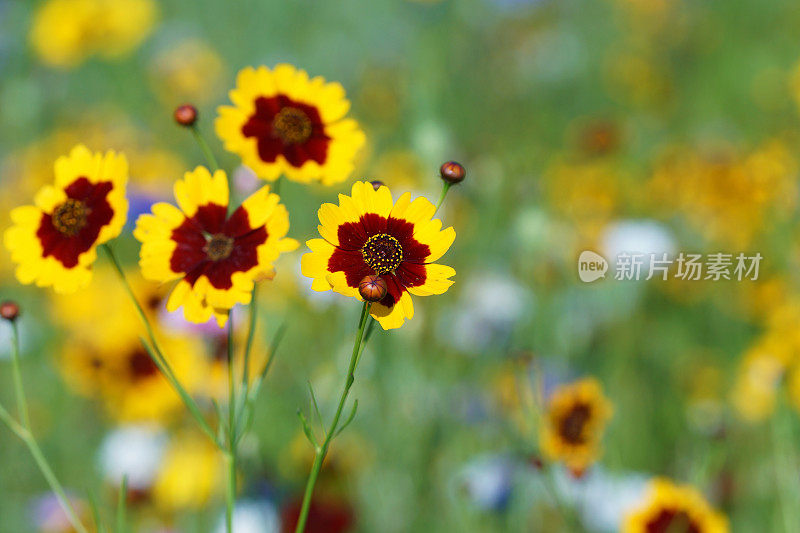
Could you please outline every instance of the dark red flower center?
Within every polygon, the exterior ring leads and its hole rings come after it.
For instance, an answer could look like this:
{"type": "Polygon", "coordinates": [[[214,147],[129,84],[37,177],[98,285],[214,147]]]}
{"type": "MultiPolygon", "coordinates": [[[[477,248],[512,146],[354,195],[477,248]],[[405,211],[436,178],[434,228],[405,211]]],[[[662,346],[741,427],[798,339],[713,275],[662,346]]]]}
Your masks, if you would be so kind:
{"type": "Polygon", "coordinates": [[[564,440],[571,444],[581,444],[586,441],[584,431],[587,423],[591,418],[591,410],[589,406],[585,404],[576,404],[561,420],[559,427],[559,433],[564,440]]]}
{"type": "Polygon", "coordinates": [[[378,234],[370,237],[361,249],[362,255],[366,264],[378,274],[382,274],[394,271],[403,261],[403,250],[398,240],[393,236],[386,234],[378,234]]]}
{"type": "Polygon", "coordinates": [[[255,138],[259,158],[266,163],[274,163],[281,154],[292,166],[300,167],[308,161],[314,161],[319,164],[324,164],[327,158],[330,137],[325,133],[325,127],[318,110],[315,106],[296,101],[284,95],[278,95],[271,97],[258,97],[254,103],[255,111],[242,126],[242,134],[249,138],[255,138]]]}
{"type": "Polygon", "coordinates": [[[65,268],[74,268],[78,263],[80,255],[91,249],[95,244],[102,228],[112,220],[114,212],[107,198],[114,185],[110,182],[91,183],[86,177],[79,177],[63,190],[67,199],[53,209],[52,213],[43,213],[36,235],[42,247],[42,257],[52,257],[59,261],[65,268]]]}
{"type": "Polygon", "coordinates": [[[149,355],[143,348],[138,348],[130,353],[128,359],[128,364],[130,375],[132,380],[135,381],[147,378],[157,374],[159,372],[158,368],[149,355]]]}
{"type": "Polygon", "coordinates": [[[424,285],[427,278],[425,262],[430,253],[430,248],[413,237],[414,225],[406,220],[392,217],[387,218],[374,213],[369,213],[361,216],[358,222],[350,222],[340,225],[338,229],[338,238],[339,244],[329,260],[327,269],[331,272],[344,271],[348,286],[357,289],[361,281],[368,275],[381,275],[387,285],[387,294],[379,303],[391,308],[408,288],[424,285]]]}
{"type": "Polygon", "coordinates": [[[52,223],[55,229],[63,235],[70,237],[74,236],[82,229],[86,226],[88,215],[91,211],[84,202],[70,198],[55,208],[52,215],[52,223]]]}
{"type": "Polygon", "coordinates": [[[654,519],[647,523],[646,530],[649,533],[700,533],[700,529],[692,520],[685,511],[674,509],[663,509],[654,519]]]}
{"type": "Polygon", "coordinates": [[[202,276],[206,276],[213,287],[224,290],[232,288],[232,275],[237,272],[246,272],[258,265],[258,247],[266,242],[268,234],[264,226],[254,228],[250,226],[248,212],[241,206],[227,218],[227,207],[215,204],[208,204],[198,208],[194,216],[187,218],[180,226],[173,230],[171,237],[177,245],[170,259],[170,266],[173,272],[183,273],[186,281],[193,285],[202,276]]]}

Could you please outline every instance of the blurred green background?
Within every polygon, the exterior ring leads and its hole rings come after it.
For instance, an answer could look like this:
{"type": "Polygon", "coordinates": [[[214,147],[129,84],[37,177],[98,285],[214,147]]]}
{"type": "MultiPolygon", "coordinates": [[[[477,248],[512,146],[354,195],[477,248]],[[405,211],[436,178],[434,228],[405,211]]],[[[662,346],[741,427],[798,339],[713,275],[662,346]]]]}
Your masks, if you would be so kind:
{"type": "MultiPolygon", "coordinates": [[[[246,1],[160,0],[150,23],[119,15],[120,52],[107,42],[93,49],[79,37],[68,60],[55,60],[40,51],[30,28],[43,2],[0,0],[0,229],[9,226],[8,211],[52,179],[52,162],[78,142],[129,154],[133,214],[158,199],[170,200],[172,182],[204,160],[192,137],[172,122],[172,109],[188,100],[200,108],[200,126],[229,174],[246,190],[250,175],[213,135],[212,121],[242,67],[285,62],[343,84],[368,140],[352,179],[381,179],[398,195],[407,190],[435,199],[439,193],[438,166],[451,158],[467,166],[467,181],[452,190],[440,215],[459,235],[443,262],[457,269],[456,284],[443,296],[416,299],[416,316],[398,331],[377,333],[366,350],[351,397],[360,399],[358,417],[334,446],[317,491],[327,518],[317,531],[570,531],[535,465],[539,446],[517,393],[539,379],[546,389],[582,376],[597,377],[615,407],[598,462],[579,480],[556,467],[556,489],[588,531],[614,531],[653,475],[695,485],[730,521],[734,531],[797,531],[800,464],[797,451],[800,380],[794,376],[800,356],[797,229],[797,174],[800,14],[794,2],[643,0],[246,1]],[[616,281],[612,274],[591,285],[577,279],[577,256],[587,248],[611,258],[619,251],[761,253],[764,258],[756,281],[616,281]]],[[[0,258],[0,295],[20,302],[24,374],[36,432],[61,481],[84,503],[91,493],[108,513],[116,496],[115,464],[150,465],[153,480],[169,470],[164,490],[187,498],[168,502],[144,480],[130,506],[134,531],[216,531],[224,504],[218,489],[201,490],[199,459],[183,464],[162,450],[193,430],[190,420],[174,415],[145,423],[116,420],[99,400],[79,395],[60,361],[73,333],[51,291],[18,285],[6,250],[0,258]]],[[[330,417],[345,371],[360,307],[352,298],[312,294],[298,267],[303,249],[280,258],[277,278],[261,289],[259,338],[263,348],[283,322],[288,331],[258,405],[254,430],[243,446],[242,498],[253,505],[253,532],[280,531],[281,518],[300,495],[312,456],[295,414],[298,406],[309,412],[308,379],[330,417]]],[[[49,515],[46,484],[21,444],[4,427],[0,433],[0,532],[67,531],[42,520],[49,515]]],[[[283,180],[280,192],[290,212],[290,236],[302,241],[316,237],[317,207],[351,186],[306,186],[283,180]]],[[[84,296],[105,312],[134,315],[129,302],[96,290],[84,296]]],[[[0,403],[13,406],[8,348],[3,346],[0,403]]],[[[70,8],[44,39],[65,54],[63,29],[73,23],[70,8]]],[[[135,270],[138,245],[127,230],[114,246],[135,270]]]]}

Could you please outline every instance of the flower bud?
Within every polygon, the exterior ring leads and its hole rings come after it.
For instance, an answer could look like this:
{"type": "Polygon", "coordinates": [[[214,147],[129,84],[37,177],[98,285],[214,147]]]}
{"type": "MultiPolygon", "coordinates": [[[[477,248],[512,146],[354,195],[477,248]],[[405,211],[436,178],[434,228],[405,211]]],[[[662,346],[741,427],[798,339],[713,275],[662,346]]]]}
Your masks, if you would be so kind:
{"type": "Polygon", "coordinates": [[[364,277],[359,284],[359,293],[364,300],[368,302],[377,302],[384,298],[388,289],[385,281],[382,277],[375,275],[369,275],[364,277]]]}
{"type": "Polygon", "coordinates": [[[198,119],[198,111],[192,104],[185,104],[176,108],[174,112],[174,120],[180,125],[186,127],[192,127],[198,119]]]}
{"type": "Polygon", "coordinates": [[[12,301],[4,301],[0,306],[0,317],[6,320],[11,322],[15,321],[19,317],[20,309],[17,303],[12,301]]]}
{"type": "Polygon", "coordinates": [[[382,181],[378,180],[374,180],[370,182],[374,189],[377,190],[382,186],[386,186],[385,185],[382,181]]]}
{"type": "Polygon", "coordinates": [[[465,168],[457,162],[453,161],[449,161],[441,165],[440,170],[440,177],[446,182],[450,184],[457,184],[464,180],[466,173],[465,168]]]}

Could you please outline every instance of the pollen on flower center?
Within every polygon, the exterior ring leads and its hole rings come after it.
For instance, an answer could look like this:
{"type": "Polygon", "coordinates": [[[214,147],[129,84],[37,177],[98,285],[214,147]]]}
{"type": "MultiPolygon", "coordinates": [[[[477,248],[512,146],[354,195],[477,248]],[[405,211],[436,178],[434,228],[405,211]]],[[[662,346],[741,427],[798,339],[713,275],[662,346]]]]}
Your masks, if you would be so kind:
{"type": "Polygon", "coordinates": [[[87,224],[87,217],[91,211],[83,202],[73,199],[68,199],[56,207],[51,216],[53,226],[57,231],[66,236],[71,237],[77,235],[87,224]]]}
{"type": "Polygon", "coordinates": [[[217,261],[227,259],[233,251],[234,239],[223,234],[218,234],[210,237],[203,249],[210,261],[217,261]]]}
{"type": "Polygon", "coordinates": [[[366,264],[378,274],[382,274],[394,271],[403,262],[403,250],[398,240],[393,236],[386,234],[377,234],[369,238],[362,248],[362,255],[366,264]]]}
{"type": "Polygon", "coordinates": [[[581,444],[584,440],[584,430],[586,423],[590,420],[591,416],[589,407],[583,404],[574,406],[562,420],[560,424],[560,433],[564,440],[573,444],[581,444]]]}
{"type": "Polygon", "coordinates": [[[273,119],[272,126],[275,135],[281,139],[287,145],[304,143],[311,135],[313,130],[311,121],[307,114],[300,109],[293,107],[283,107],[273,119]]]}

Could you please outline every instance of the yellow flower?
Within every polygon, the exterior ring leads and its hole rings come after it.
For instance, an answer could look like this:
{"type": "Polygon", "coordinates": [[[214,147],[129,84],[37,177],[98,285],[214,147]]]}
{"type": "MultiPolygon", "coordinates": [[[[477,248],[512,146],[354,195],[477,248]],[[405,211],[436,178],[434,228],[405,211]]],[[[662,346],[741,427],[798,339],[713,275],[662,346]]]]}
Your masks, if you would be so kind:
{"type": "MultiPolygon", "coordinates": [[[[116,420],[124,422],[159,421],[167,419],[181,412],[183,407],[182,400],[159,370],[141,344],[139,325],[132,313],[109,313],[105,307],[107,317],[93,321],[94,328],[72,331],[60,354],[59,367],[64,378],[74,391],[85,396],[100,399],[108,413],[116,420]]],[[[159,342],[164,354],[182,385],[192,394],[200,389],[205,371],[205,351],[202,341],[189,336],[181,336],[159,332],[159,342]]]]}
{"type": "Polygon", "coordinates": [[[689,531],[699,533],[727,533],[729,529],[728,521],[723,515],[715,511],[698,491],[690,486],[679,486],[666,479],[656,479],[651,482],[646,503],[626,516],[621,533],[666,533],[672,531],[689,531]]]}
{"type": "Polygon", "coordinates": [[[91,269],[97,255],[96,247],[119,235],[126,221],[128,203],[125,197],[125,189],[128,177],[128,167],[126,158],[113,152],[92,154],[86,147],[79,145],[66,156],[59,158],[55,164],[55,185],[41,188],[34,199],[35,205],[19,207],[10,212],[14,225],[4,233],[4,242],[17,266],[16,277],[23,284],[35,283],[39,286],[52,286],[57,293],[70,293],[87,286],[91,279],[91,269]]]}
{"type": "Polygon", "coordinates": [[[394,205],[389,188],[382,186],[376,190],[369,182],[355,182],[350,196],[339,194],[339,205],[324,203],[318,213],[320,222],[319,231],[323,238],[308,240],[307,245],[311,251],[303,256],[301,264],[303,274],[313,279],[312,289],[318,291],[333,290],[347,296],[359,297],[359,284],[367,275],[380,275],[387,284],[386,297],[370,306],[371,315],[386,329],[398,328],[415,313],[410,295],[425,296],[444,293],[454,283],[449,278],[456,274],[452,267],[434,263],[449,249],[456,236],[452,227],[443,230],[441,221],[433,218],[436,209],[426,198],[418,198],[412,202],[410,193],[404,193],[394,205]]]}
{"type": "Polygon", "coordinates": [[[153,491],[153,498],[159,508],[166,511],[176,511],[186,509],[197,509],[203,507],[216,493],[224,478],[224,466],[217,448],[204,435],[181,434],[172,442],[165,455],[161,470],[157,477],[153,491]]]}
{"type": "Polygon", "coordinates": [[[219,54],[205,42],[195,39],[186,39],[176,43],[171,43],[156,56],[149,69],[151,83],[160,97],[165,101],[173,104],[177,101],[190,101],[194,103],[202,103],[218,96],[218,91],[221,87],[223,70],[223,61],[219,54]]]}
{"type": "Polygon", "coordinates": [[[36,11],[30,33],[31,44],[43,62],[56,67],[72,67],[78,65],[90,56],[96,54],[111,58],[127,54],[139,45],[151,31],[155,21],[157,9],[153,0],[47,0],[36,11]]]}
{"type": "Polygon", "coordinates": [[[296,240],[285,238],[289,227],[288,213],[276,194],[270,194],[268,186],[263,187],[245,200],[240,207],[228,215],[229,192],[227,177],[223,171],[217,171],[212,175],[205,167],[198,167],[175,184],[174,191],[179,208],[166,203],[153,205],[152,214],[140,215],[133,235],[142,242],[140,264],[144,277],[152,281],[165,282],[179,280],[167,301],[167,309],[172,312],[183,306],[185,318],[191,322],[202,323],[214,316],[221,327],[226,323],[229,311],[236,303],[249,304],[254,283],[273,275],[273,263],[281,253],[293,250],[299,245],[296,240]]]}
{"type": "Polygon", "coordinates": [[[551,459],[563,461],[567,467],[577,473],[581,473],[595,461],[600,452],[600,442],[604,428],[612,413],[612,406],[603,394],[600,383],[595,378],[586,378],[576,382],[562,386],[555,390],[549,400],[540,434],[540,442],[543,453],[551,459]]]}
{"type": "Polygon", "coordinates": [[[306,183],[318,180],[327,186],[344,181],[353,170],[355,155],[365,141],[365,136],[354,119],[344,118],[351,106],[340,83],[328,82],[322,77],[309,78],[306,72],[287,64],[279,64],[272,70],[265,67],[243,69],[237,76],[237,87],[229,93],[234,106],[220,106],[216,126],[216,133],[224,143],[226,149],[238,155],[261,178],[274,181],[282,174],[295,181],[306,183]]]}

